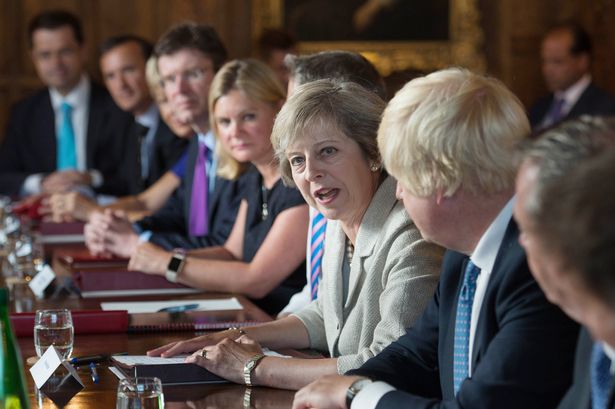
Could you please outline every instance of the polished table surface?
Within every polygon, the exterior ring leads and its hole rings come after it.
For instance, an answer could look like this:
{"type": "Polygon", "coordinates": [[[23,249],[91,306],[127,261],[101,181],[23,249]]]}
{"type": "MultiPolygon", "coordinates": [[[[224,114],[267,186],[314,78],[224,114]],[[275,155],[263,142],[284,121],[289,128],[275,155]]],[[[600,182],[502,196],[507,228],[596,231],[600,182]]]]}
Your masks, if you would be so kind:
{"type": "MultiPolygon", "coordinates": [[[[178,387],[164,386],[165,408],[291,408],[294,392],[264,388],[253,388],[249,389],[244,386],[231,384],[195,385],[178,387]],[[250,398],[250,404],[243,403],[247,394],[250,398]]],[[[118,379],[107,368],[107,363],[98,368],[100,379],[99,383],[93,383],[87,366],[79,368],[78,371],[85,387],[78,392],[64,391],[58,396],[54,396],[54,401],[37,391],[26,364],[26,376],[30,393],[32,408],[53,408],[57,407],[76,408],[115,408],[118,379]],[[69,400],[63,407],[62,400],[69,400]]],[[[197,332],[185,332],[133,334],[111,334],[75,335],[73,356],[81,356],[105,353],[109,354],[123,352],[136,355],[143,354],[149,349],[171,342],[195,336],[197,332]]],[[[81,299],[73,296],[46,300],[34,300],[33,309],[65,307],[71,309],[100,309],[100,301],[136,301],[166,299],[162,297],[144,297],[89,299],[81,299]]],[[[271,319],[244,297],[235,295],[244,307],[242,311],[211,313],[220,320],[255,321],[266,321],[271,319]]],[[[133,314],[130,318],[131,322],[165,322],[167,313],[155,313],[153,314],[133,314]]],[[[35,356],[33,337],[20,337],[18,340],[25,363],[27,358],[35,356]]],[[[230,295],[201,293],[173,297],[173,299],[200,299],[226,297],[230,295]]],[[[183,314],[211,314],[203,312],[180,313],[183,314]]]]}

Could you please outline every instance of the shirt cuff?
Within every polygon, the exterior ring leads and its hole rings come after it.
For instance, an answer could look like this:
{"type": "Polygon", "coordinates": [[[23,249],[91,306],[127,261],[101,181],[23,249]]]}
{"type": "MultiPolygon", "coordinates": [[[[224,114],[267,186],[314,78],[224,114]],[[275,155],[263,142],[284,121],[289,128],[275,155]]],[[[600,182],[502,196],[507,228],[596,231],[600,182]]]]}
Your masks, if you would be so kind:
{"type": "Polygon", "coordinates": [[[33,174],[28,176],[25,180],[21,188],[21,196],[26,196],[35,194],[39,194],[41,191],[41,184],[43,179],[45,175],[41,173],[37,174],[33,174]]]}
{"type": "Polygon", "coordinates": [[[102,173],[97,170],[93,169],[88,171],[89,174],[91,178],[91,185],[93,188],[97,188],[101,186],[102,185],[104,180],[103,179],[102,173]]]}
{"type": "Polygon", "coordinates": [[[349,409],[375,409],[380,399],[388,392],[395,390],[395,388],[387,383],[383,382],[374,382],[361,389],[352,401],[351,408],[349,409]]]}
{"type": "Polygon", "coordinates": [[[148,242],[150,239],[153,233],[154,232],[147,230],[149,231],[144,231],[139,234],[139,240],[143,242],[148,242]]]}

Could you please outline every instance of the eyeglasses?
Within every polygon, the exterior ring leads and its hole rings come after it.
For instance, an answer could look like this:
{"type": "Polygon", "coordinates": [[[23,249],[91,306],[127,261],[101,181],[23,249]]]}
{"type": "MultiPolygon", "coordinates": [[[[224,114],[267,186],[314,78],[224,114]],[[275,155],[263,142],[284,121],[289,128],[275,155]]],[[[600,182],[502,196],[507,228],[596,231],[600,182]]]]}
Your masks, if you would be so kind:
{"type": "Polygon", "coordinates": [[[202,80],[210,69],[208,68],[198,67],[183,71],[179,73],[170,74],[161,78],[161,83],[162,87],[167,87],[173,85],[177,85],[179,79],[192,83],[198,82],[202,80]]]}

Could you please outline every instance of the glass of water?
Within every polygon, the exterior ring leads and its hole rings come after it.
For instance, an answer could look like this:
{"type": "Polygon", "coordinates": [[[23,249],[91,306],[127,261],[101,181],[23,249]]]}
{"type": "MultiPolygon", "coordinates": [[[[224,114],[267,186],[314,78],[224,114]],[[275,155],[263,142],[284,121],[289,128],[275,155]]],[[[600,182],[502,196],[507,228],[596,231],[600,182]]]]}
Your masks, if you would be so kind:
{"type": "Polygon", "coordinates": [[[39,310],[36,312],[34,329],[34,342],[37,355],[41,357],[49,346],[53,345],[62,359],[65,360],[69,358],[73,350],[74,332],[72,317],[70,311],[66,309],[58,309],[56,310],[39,310]]]}
{"type": "Polygon", "coordinates": [[[116,405],[116,409],[164,409],[164,399],[161,382],[159,378],[151,377],[138,377],[136,378],[127,378],[120,380],[118,385],[116,405]]]}

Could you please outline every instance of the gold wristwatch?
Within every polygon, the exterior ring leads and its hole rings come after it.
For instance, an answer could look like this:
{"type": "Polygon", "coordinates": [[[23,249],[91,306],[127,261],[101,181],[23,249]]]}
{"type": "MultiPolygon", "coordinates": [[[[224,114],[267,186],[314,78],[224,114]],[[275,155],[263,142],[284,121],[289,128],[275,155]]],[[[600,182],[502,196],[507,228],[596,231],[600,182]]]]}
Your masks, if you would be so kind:
{"type": "Polygon", "coordinates": [[[259,353],[250,358],[245,364],[243,370],[244,379],[246,386],[253,387],[251,376],[253,371],[261,360],[266,356],[263,353],[259,353]]]}

